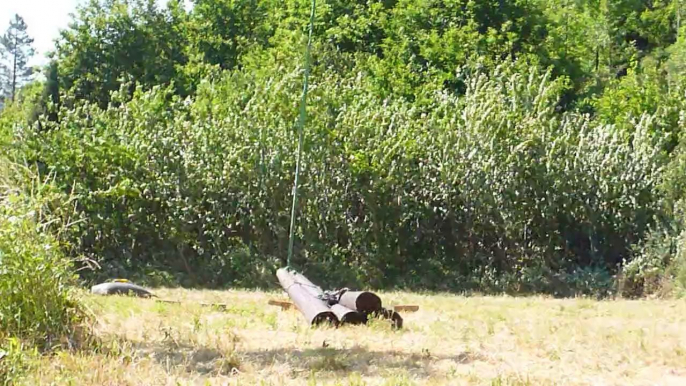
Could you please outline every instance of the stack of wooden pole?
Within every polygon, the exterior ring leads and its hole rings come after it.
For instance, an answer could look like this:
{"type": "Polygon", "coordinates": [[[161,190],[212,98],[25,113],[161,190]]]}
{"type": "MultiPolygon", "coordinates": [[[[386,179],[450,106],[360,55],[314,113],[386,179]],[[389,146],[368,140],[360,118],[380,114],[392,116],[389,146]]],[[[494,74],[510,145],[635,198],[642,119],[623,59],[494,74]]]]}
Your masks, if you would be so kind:
{"type": "Polygon", "coordinates": [[[298,309],[312,326],[328,323],[337,326],[341,324],[366,324],[370,317],[381,316],[391,321],[394,327],[401,328],[403,320],[397,312],[383,308],[381,299],[375,293],[363,291],[346,291],[332,299],[319,287],[314,284],[303,275],[287,268],[277,269],[277,277],[281,285],[298,309]]]}

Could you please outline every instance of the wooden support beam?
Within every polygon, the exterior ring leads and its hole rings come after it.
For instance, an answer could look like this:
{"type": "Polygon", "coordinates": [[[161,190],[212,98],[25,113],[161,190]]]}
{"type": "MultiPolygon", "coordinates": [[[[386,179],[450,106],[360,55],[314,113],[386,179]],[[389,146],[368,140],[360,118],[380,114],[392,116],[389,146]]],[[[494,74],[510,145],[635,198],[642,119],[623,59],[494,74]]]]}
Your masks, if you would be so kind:
{"type": "Polygon", "coordinates": [[[227,309],[227,304],[223,303],[200,303],[201,306],[205,307],[209,307],[214,308],[219,310],[224,311],[227,309]]]}
{"type": "MultiPolygon", "coordinates": [[[[227,308],[227,304],[223,303],[211,303],[199,302],[201,303],[196,303],[204,307],[208,307],[220,309],[220,310],[225,311],[227,308]]],[[[160,299],[156,299],[156,302],[160,303],[171,304],[182,304],[182,302],[181,301],[171,300],[160,299]]]]}
{"type": "Polygon", "coordinates": [[[394,307],[393,305],[393,310],[397,312],[416,312],[420,309],[418,305],[395,305],[394,307]]]}
{"type": "Polygon", "coordinates": [[[273,300],[269,300],[268,303],[269,305],[278,306],[282,308],[282,310],[287,310],[292,308],[293,307],[293,303],[285,301],[273,300]]]}
{"type": "Polygon", "coordinates": [[[179,301],[170,300],[160,299],[155,299],[155,301],[159,303],[172,304],[181,304],[181,302],[179,301]]]}

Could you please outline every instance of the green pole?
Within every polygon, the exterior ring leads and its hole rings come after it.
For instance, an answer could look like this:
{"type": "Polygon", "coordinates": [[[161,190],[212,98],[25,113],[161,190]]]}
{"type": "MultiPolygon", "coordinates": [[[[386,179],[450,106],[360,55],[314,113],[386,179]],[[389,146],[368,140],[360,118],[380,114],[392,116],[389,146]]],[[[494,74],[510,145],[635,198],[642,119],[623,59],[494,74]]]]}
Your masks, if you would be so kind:
{"type": "Polygon", "coordinates": [[[310,61],[313,27],[315,16],[316,0],[312,0],[312,6],[310,18],[309,33],[305,61],[305,67],[303,91],[300,105],[298,151],[297,154],[295,176],[293,190],[293,196],[291,212],[289,242],[287,260],[287,266],[291,268],[291,264],[293,252],[295,227],[295,221],[297,205],[299,178],[302,154],[303,142],[303,133],[306,120],[306,104],[308,89],[308,83],[310,71],[310,61]]]}

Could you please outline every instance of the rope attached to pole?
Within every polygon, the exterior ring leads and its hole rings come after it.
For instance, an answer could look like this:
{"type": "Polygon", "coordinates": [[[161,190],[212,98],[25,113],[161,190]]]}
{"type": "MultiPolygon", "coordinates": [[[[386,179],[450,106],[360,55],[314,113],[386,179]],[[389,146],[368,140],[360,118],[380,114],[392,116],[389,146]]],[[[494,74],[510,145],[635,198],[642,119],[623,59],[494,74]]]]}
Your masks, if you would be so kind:
{"type": "Polygon", "coordinates": [[[293,251],[295,230],[295,221],[297,205],[300,168],[301,162],[303,143],[303,133],[307,115],[306,108],[306,104],[308,89],[308,83],[310,71],[311,51],[311,47],[314,21],[315,17],[316,0],[312,0],[312,5],[310,19],[308,41],[306,51],[304,81],[302,97],[300,106],[298,150],[297,154],[295,176],[293,190],[293,198],[291,211],[290,226],[289,242],[287,260],[287,266],[291,267],[293,251]]]}

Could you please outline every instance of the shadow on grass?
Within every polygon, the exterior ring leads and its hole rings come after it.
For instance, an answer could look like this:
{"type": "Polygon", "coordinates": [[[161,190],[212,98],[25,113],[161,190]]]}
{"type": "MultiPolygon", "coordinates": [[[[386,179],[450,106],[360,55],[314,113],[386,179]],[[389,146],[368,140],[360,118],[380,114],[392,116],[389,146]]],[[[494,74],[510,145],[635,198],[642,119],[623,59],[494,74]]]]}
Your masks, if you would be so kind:
{"type": "Polygon", "coordinates": [[[168,373],[180,369],[188,373],[196,373],[206,375],[230,375],[241,369],[240,353],[232,349],[221,349],[166,340],[162,341],[148,342],[134,341],[123,339],[116,339],[116,348],[110,343],[102,352],[108,355],[121,358],[124,363],[128,363],[146,359],[153,360],[163,367],[168,373]]]}
{"type": "Polygon", "coordinates": [[[425,350],[421,353],[407,353],[395,351],[375,351],[360,347],[347,349],[325,348],[312,348],[314,349],[285,348],[255,351],[239,352],[240,356],[258,368],[287,364],[294,372],[304,371],[311,372],[330,372],[338,374],[345,373],[358,373],[362,375],[375,375],[400,371],[410,371],[415,377],[428,378],[435,375],[433,364],[442,361],[450,361],[456,364],[466,364],[476,361],[484,360],[482,355],[470,352],[463,352],[457,355],[444,356],[435,354],[425,350]]]}
{"type": "Polygon", "coordinates": [[[258,370],[274,366],[287,366],[294,374],[315,372],[322,376],[338,376],[355,373],[366,376],[411,372],[415,378],[429,378],[436,375],[437,371],[434,366],[437,362],[448,361],[456,365],[486,360],[483,356],[477,353],[467,351],[456,355],[441,355],[424,350],[420,353],[407,353],[395,351],[375,351],[360,347],[341,349],[324,347],[303,349],[295,347],[261,350],[222,349],[165,340],[156,342],[124,341],[126,348],[110,353],[120,357],[135,360],[146,358],[154,360],[169,372],[181,370],[186,372],[207,375],[231,375],[241,371],[258,370]]]}

